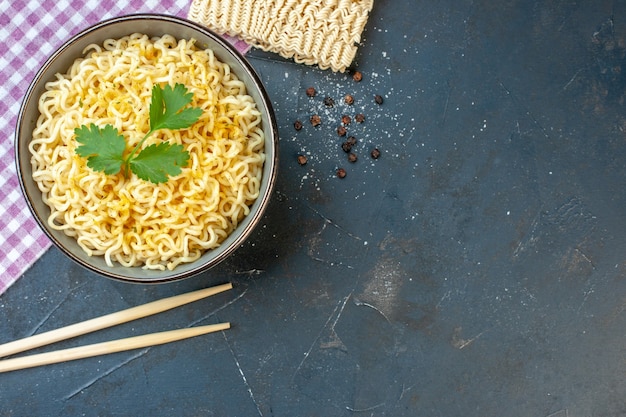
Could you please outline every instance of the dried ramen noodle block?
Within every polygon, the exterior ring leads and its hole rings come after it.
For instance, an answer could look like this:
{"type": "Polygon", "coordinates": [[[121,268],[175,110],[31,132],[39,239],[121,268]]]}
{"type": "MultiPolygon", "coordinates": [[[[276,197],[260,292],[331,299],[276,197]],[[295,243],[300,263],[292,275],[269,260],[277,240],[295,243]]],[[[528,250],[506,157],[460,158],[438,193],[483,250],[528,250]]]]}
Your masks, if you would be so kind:
{"type": "Polygon", "coordinates": [[[261,0],[257,1],[237,0],[193,0],[188,16],[192,20],[202,24],[221,34],[225,34],[239,38],[253,46],[308,65],[317,65],[322,69],[330,69],[336,72],[345,72],[354,59],[363,30],[373,5],[373,0],[261,0]]]}

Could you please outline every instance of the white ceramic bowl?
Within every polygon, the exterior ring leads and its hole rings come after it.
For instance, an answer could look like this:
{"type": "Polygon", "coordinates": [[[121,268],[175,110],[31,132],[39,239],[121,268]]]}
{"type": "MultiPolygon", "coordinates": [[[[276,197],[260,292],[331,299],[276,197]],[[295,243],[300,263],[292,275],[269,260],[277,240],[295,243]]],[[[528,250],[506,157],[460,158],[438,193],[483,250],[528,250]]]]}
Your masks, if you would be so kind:
{"type": "Polygon", "coordinates": [[[268,96],[256,72],[243,56],[223,38],[202,26],[184,19],[165,15],[144,14],[118,17],[98,23],[71,38],[49,57],[37,74],[27,90],[19,115],[16,129],[15,146],[17,169],[21,187],[28,205],[39,225],[58,248],[66,255],[88,269],[114,279],[139,283],[157,283],[186,278],[211,268],[233,253],[246,239],[260,221],[272,194],[277,174],[278,156],[278,135],[274,113],[268,96]],[[122,37],[133,33],[143,33],[153,36],[172,35],[179,39],[196,39],[198,45],[212,49],[218,59],[230,66],[232,71],[246,84],[249,94],[254,98],[261,113],[265,139],[266,160],[264,165],[260,196],[254,203],[249,214],[218,248],[205,252],[202,257],[191,263],[178,265],[173,271],[146,270],[139,267],[107,266],[102,256],[88,256],[78,245],[75,239],[49,227],[46,220],[51,211],[42,200],[42,195],[33,179],[28,146],[36,120],[39,116],[38,103],[46,82],[54,79],[55,73],[65,73],[74,60],[82,56],[83,48],[92,43],[101,44],[105,39],[122,37]]]}

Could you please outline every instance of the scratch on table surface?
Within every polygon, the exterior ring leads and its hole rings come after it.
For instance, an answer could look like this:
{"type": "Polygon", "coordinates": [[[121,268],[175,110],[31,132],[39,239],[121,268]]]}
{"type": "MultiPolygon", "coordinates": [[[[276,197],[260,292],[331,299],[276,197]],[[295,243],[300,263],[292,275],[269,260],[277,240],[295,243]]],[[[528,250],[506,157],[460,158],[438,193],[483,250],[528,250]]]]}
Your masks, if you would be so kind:
{"type": "Polygon", "coordinates": [[[83,283],[73,288],[68,291],[63,299],[52,308],[34,328],[29,334],[30,337],[39,331],[39,330],[50,318],[69,298],[72,293],[76,290],[82,287],[88,283],[83,281],[83,283]]]}
{"type": "Polygon", "coordinates": [[[511,97],[515,104],[519,106],[523,110],[525,115],[529,117],[533,124],[540,129],[546,139],[550,139],[550,136],[545,128],[528,108],[522,104],[516,96],[500,81],[497,81],[506,94],[511,97]]]}
{"type": "Polygon", "coordinates": [[[326,264],[332,266],[336,266],[338,265],[343,266],[349,269],[354,269],[354,266],[345,264],[341,261],[337,261],[324,259],[316,255],[315,250],[320,243],[324,241],[321,236],[326,228],[330,222],[325,221],[317,235],[312,238],[308,247],[307,252],[308,256],[315,261],[326,264]]]}
{"type": "Polygon", "coordinates": [[[586,255],[586,253],[581,250],[577,247],[573,249],[584,259],[584,260],[588,262],[592,269],[596,269],[594,262],[586,255]]]}
{"type": "Polygon", "coordinates": [[[545,417],[567,417],[569,416],[568,411],[568,409],[564,409],[548,415],[545,417]]]}
{"type": "Polygon", "coordinates": [[[354,300],[354,304],[357,306],[363,306],[368,307],[376,311],[390,324],[391,324],[391,322],[387,316],[378,308],[370,303],[364,302],[356,298],[354,300]]]}
{"type": "Polygon", "coordinates": [[[452,91],[452,87],[449,80],[448,80],[446,84],[447,84],[447,91],[446,98],[444,106],[442,119],[441,124],[441,126],[444,126],[445,124],[448,112],[449,102],[452,91]]]}
{"type": "Polygon", "coordinates": [[[462,328],[457,326],[454,331],[451,342],[452,346],[460,350],[465,348],[470,345],[479,338],[486,332],[484,330],[472,338],[466,339],[462,338],[461,335],[462,328]]]}
{"type": "Polygon", "coordinates": [[[447,290],[436,305],[435,308],[438,309],[440,308],[444,301],[445,301],[449,300],[452,292],[451,290],[447,290]]]}
{"type": "Polygon", "coordinates": [[[270,362],[270,361],[274,356],[274,352],[272,349],[272,352],[267,354],[263,357],[259,359],[259,373],[263,367],[270,362]]]}
{"type": "Polygon", "coordinates": [[[402,385],[402,389],[400,395],[398,399],[398,401],[401,401],[404,397],[405,394],[410,391],[414,388],[416,384],[413,384],[407,387],[406,387],[404,383],[402,385]]]}
{"type": "Polygon", "coordinates": [[[564,91],[573,83],[578,76],[585,68],[581,68],[577,70],[568,82],[564,85],[563,90],[564,91]]]}
{"type": "Polygon", "coordinates": [[[348,300],[352,295],[352,291],[348,296],[343,299],[343,302],[335,319],[330,327],[330,337],[329,341],[320,343],[320,348],[322,349],[337,348],[341,350],[347,351],[346,347],[342,340],[340,339],[335,330],[336,325],[342,315],[348,300]]]}
{"type": "Polygon", "coordinates": [[[100,380],[106,377],[127,364],[144,355],[152,348],[148,347],[127,358],[123,361],[110,368],[95,378],[87,382],[80,387],[64,397],[63,400],[69,400],[83,391],[93,385],[100,380]]]}
{"type": "Polygon", "coordinates": [[[324,230],[327,225],[329,225],[339,230],[343,233],[352,238],[360,241],[363,239],[351,233],[342,227],[340,226],[331,219],[327,217],[317,210],[312,207],[308,205],[306,206],[321,218],[323,219],[325,224],[322,228],[320,232],[317,234],[320,234],[324,230]]]}
{"type": "Polygon", "coordinates": [[[191,327],[211,317],[216,314],[220,311],[231,305],[240,299],[244,297],[248,290],[248,288],[246,288],[243,292],[233,299],[200,318],[190,323],[187,327],[191,327]]]}
{"type": "Polygon", "coordinates": [[[344,264],[341,260],[330,260],[322,258],[315,254],[315,249],[322,241],[323,243],[322,235],[327,228],[329,226],[333,227],[354,240],[362,241],[363,239],[351,233],[323,214],[319,211],[307,204],[308,208],[320,217],[323,221],[322,226],[315,236],[311,239],[311,243],[308,248],[307,253],[309,257],[314,260],[331,266],[335,266],[338,265],[343,266],[349,269],[353,269],[355,268],[351,265],[344,264]]]}
{"type": "Polygon", "coordinates": [[[343,302],[339,311],[339,312],[336,317],[331,326],[331,329],[334,333],[336,325],[344,311],[346,305],[348,300],[350,299],[353,293],[353,291],[351,292],[345,298],[344,296],[343,302]]]}
{"type": "Polygon", "coordinates": [[[292,381],[293,381],[312,352],[315,346],[317,345],[323,334],[325,330],[331,322],[330,329],[336,336],[335,327],[344,311],[346,305],[348,300],[352,297],[353,291],[351,291],[347,296],[342,299],[338,301],[333,310],[306,352],[304,354],[303,358],[297,367],[292,377],[292,381]]]}
{"type": "Polygon", "coordinates": [[[242,378],[244,384],[246,388],[251,400],[256,408],[258,414],[262,417],[263,415],[259,405],[254,396],[252,389],[240,364],[238,360],[237,356],[232,347],[226,334],[226,332],[222,331],[222,334],[235,363],[239,373],[242,378]]]}
{"type": "Polygon", "coordinates": [[[235,274],[242,275],[252,276],[253,275],[259,275],[265,272],[265,270],[255,269],[257,268],[243,271],[236,271],[235,274]]]}
{"type": "Polygon", "coordinates": [[[513,251],[513,257],[517,258],[520,254],[524,252],[528,247],[532,247],[540,239],[535,235],[539,222],[540,214],[538,213],[531,222],[531,223],[527,231],[526,235],[521,238],[513,251]]]}
{"type": "Polygon", "coordinates": [[[344,407],[349,411],[355,413],[359,413],[363,412],[372,411],[379,408],[384,406],[387,403],[383,402],[372,406],[371,407],[363,408],[356,409],[348,406],[344,407]]]}

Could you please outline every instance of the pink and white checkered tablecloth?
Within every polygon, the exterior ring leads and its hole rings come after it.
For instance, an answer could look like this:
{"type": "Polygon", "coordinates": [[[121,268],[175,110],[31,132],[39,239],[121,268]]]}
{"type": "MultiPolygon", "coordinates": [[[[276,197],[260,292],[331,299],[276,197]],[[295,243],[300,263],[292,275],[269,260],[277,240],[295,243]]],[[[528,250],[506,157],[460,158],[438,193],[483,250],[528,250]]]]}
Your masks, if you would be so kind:
{"type": "MultiPolygon", "coordinates": [[[[50,54],[72,35],[101,20],[121,15],[140,13],[160,13],[186,17],[192,0],[59,0],[53,1],[27,0],[0,0],[0,91],[0,282],[0,295],[18,279],[50,246],[50,241],[39,229],[26,205],[19,188],[14,157],[14,138],[15,126],[22,98],[37,70],[50,54]]],[[[246,51],[247,45],[233,41],[240,51],[246,51]]]]}

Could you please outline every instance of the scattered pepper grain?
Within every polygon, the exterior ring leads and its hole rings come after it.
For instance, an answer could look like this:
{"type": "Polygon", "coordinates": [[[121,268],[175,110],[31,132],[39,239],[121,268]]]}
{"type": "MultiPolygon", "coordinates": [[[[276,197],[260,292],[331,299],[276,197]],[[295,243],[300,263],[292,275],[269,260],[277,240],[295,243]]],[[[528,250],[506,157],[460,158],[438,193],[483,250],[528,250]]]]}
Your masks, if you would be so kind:
{"type": "Polygon", "coordinates": [[[308,87],[306,90],[306,94],[308,97],[312,97],[316,96],[317,93],[315,88],[313,87],[308,87]]]}
{"type": "Polygon", "coordinates": [[[303,127],[303,125],[301,121],[300,120],[296,120],[294,123],[294,127],[296,131],[300,131],[303,127]]]}
{"type": "Polygon", "coordinates": [[[328,107],[333,107],[335,103],[333,98],[327,96],[327,97],[324,98],[324,105],[326,105],[328,107]]]}
{"type": "Polygon", "coordinates": [[[380,95],[375,95],[374,100],[376,103],[376,104],[380,105],[383,104],[383,100],[384,101],[382,96],[380,95]]]}
{"type": "Polygon", "coordinates": [[[337,177],[341,178],[345,178],[347,174],[344,168],[338,168],[336,172],[337,177]]]}
{"type": "Polygon", "coordinates": [[[300,165],[302,166],[307,164],[307,157],[304,155],[301,154],[297,156],[297,160],[299,164],[300,165]]]}
{"type": "Polygon", "coordinates": [[[355,116],[355,121],[358,123],[363,123],[365,120],[365,115],[361,113],[360,113],[355,116]]]}
{"type": "Polygon", "coordinates": [[[357,155],[351,152],[351,153],[348,154],[348,161],[352,163],[356,162],[358,158],[357,155]]]}
{"type": "Polygon", "coordinates": [[[321,119],[319,115],[315,114],[316,115],[312,115],[310,119],[310,123],[314,126],[317,126],[321,124],[321,119]]]}
{"type": "Polygon", "coordinates": [[[380,156],[380,152],[378,148],[374,148],[371,152],[370,154],[373,159],[378,159],[380,156]]]}
{"type": "Polygon", "coordinates": [[[341,146],[343,151],[347,153],[351,152],[352,148],[356,145],[357,141],[355,137],[353,136],[349,136],[345,142],[343,142],[341,146]]]}
{"type": "Polygon", "coordinates": [[[349,105],[355,104],[354,103],[354,97],[352,95],[348,94],[344,97],[344,99],[345,103],[349,105]]]}
{"type": "Polygon", "coordinates": [[[362,73],[359,71],[355,71],[352,76],[354,81],[359,82],[362,80],[362,73]]]}
{"type": "Polygon", "coordinates": [[[345,136],[347,133],[347,129],[343,126],[339,126],[337,129],[337,134],[340,136],[345,136]]]}
{"type": "Polygon", "coordinates": [[[349,125],[351,122],[351,117],[347,115],[343,115],[341,119],[342,123],[345,125],[349,125]]]}

